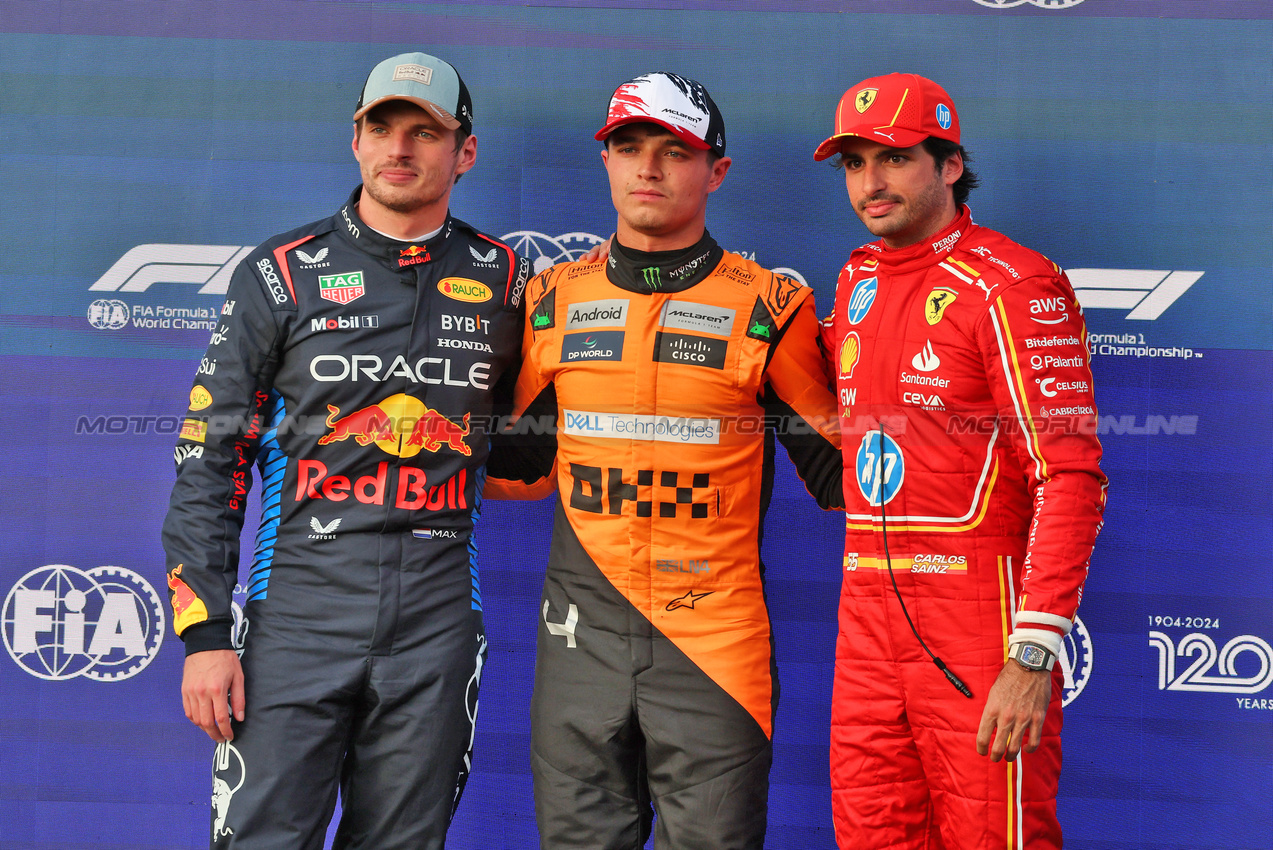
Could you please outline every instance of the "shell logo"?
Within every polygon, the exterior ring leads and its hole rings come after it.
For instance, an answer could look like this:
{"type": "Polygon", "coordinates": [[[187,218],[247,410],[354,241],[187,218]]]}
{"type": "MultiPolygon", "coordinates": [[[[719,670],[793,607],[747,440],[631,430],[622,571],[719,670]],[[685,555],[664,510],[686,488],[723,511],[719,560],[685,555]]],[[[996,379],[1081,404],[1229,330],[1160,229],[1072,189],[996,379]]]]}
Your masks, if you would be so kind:
{"type": "Polygon", "coordinates": [[[843,340],[840,351],[840,378],[851,378],[854,370],[860,359],[861,344],[857,332],[849,332],[843,340]]]}
{"type": "Polygon", "coordinates": [[[492,297],[493,291],[486,285],[478,281],[466,278],[448,277],[438,282],[438,290],[448,297],[458,301],[474,303],[485,302],[492,297]]]}

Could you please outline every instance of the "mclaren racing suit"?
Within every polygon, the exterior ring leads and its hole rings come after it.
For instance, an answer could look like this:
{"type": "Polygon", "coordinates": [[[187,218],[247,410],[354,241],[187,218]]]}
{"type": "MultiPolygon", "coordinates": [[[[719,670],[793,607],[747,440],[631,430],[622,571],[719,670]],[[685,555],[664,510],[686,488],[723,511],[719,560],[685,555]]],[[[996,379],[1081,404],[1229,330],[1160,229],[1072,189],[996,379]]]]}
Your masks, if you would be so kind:
{"type": "MultiPolygon", "coordinates": [[[[687,251],[638,254],[615,244],[608,263],[559,265],[531,281],[523,364],[515,404],[524,422],[556,421],[556,439],[524,481],[551,474],[554,458],[558,501],[541,611],[532,713],[532,760],[537,816],[543,847],[606,850],[641,846],[650,829],[649,804],[653,796],[660,847],[762,848],[777,680],[759,551],[761,527],[770,494],[774,430],[823,507],[843,505],[835,407],[823,375],[811,289],[720,249],[708,235],[687,251]]],[[[514,482],[500,482],[500,493],[517,495],[514,482]]]]}
{"type": "Polygon", "coordinates": [[[521,335],[521,299],[530,269],[503,244],[452,218],[428,242],[402,243],[373,231],[357,215],[358,189],[336,215],[270,240],[247,256],[233,275],[221,317],[197,374],[176,452],[177,478],[163,532],[175,627],[190,652],[230,648],[240,535],[254,459],[262,471],[262,517],[246,591],[246,642],[242,649],[247,711],[231,743],[217,747],[212,839],[217,846],[320,848],[340,777],[343,814],[336,847],[439,848],[468,773],[477,691],[485,650],[473,531],[479,513],[493,399],[506,372],[509,401],[521,335]]]}
{"type": "Polygon", "coordinates": [[[1061,840],[1054,807],[1060,763],[1062,664],[1053,669],[1051,698],[1039,751],[995,764],[975,753],[975,738],[988,692],[1005,663],[1010,642],[1028,640],[1049,646],[1057,656],[1075,615],[1103,510],[1105,485],[1082,314],[1066,276],[1045,258],[972,221],[965,207],[954,222],[930,241],[893,251],[876,242],[855,251],[839,277],[835,310],[823,327],[842,416],[847,524],[832,717],[831,779],[837,840],[842,848],[1060,848],[1061,840]],[[924,642],[972,690],[972,700],[960,694],[931,663],[906,620],[899,595],[924,642]]]}

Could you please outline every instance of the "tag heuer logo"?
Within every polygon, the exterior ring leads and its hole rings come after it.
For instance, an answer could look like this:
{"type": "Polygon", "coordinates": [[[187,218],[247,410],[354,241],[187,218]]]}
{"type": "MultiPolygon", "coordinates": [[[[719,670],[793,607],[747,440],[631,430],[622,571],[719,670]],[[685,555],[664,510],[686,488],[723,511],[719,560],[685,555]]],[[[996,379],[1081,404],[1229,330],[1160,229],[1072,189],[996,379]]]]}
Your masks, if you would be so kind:
{"type": "Polygon", "coordinates": [[[872,88],[864,89],[857,93],[854,102],[856,111],[860,113],[866,112],[874,102],[878,93],[878,89],[872,88]]]}
{"type": "Polygon", "coordinates": [[[365,291],[362,270],[329,276],[319,276],[320,297],[341,304],[347,304],[363,295],[365,291]]]}

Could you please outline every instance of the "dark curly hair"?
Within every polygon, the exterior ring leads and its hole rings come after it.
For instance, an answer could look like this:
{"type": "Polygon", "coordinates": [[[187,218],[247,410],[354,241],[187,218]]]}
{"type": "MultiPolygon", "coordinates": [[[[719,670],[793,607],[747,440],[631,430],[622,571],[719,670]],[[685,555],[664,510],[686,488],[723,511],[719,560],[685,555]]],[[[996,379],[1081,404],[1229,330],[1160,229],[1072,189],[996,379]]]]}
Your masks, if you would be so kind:
{"type": "Polygon", "coordinates": [[[940,173],[946,161],[955,154],[960,154],[964,165],[962,176],[952,185],[954,199],[957,205],[965,204],[970,192],[980,185],[980,180],[968,165],[971,159],[970,154],[958,143],[930,136],[922,142],[922,146],[934,158],[936,170],[940,173]]]}

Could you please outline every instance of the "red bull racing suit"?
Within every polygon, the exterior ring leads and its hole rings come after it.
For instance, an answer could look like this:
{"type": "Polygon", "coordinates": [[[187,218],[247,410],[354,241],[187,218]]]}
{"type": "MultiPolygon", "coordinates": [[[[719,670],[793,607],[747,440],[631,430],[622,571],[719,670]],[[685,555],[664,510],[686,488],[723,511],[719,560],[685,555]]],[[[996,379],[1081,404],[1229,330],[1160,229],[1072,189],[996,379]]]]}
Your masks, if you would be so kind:
{"type": "Polygon", "coordinates": [[[260,466],[262,517],[246,590],[246,641],[242,647],[247,713],[232,742],[218,746],[214,777],[214,846],[321,847],[340,781],[343,812],[336,847],[439,848],[467,776],[485,642],[473,534],[481,503],[492,405],[502,392],[510,401],[529,266],[505,245],[452,218],[428,241],[402,243],[371,230],[358,216],[356,191],[336,215],[270,240],[245,258],[233,275],[221,317],[196,376],[176,453],[177,478],[163,532],[175,626],[189,653],[231,647],[241,528],[254,460],[260,466]]]}
{"type": "Polygon", "coordinates": [[[847,527],[831,732],[831,773],[836,836],[842,848],[1058,848],[1062,845],[1054,807],[1060,764],[1062,665],[1053,669],[1052,693],[1039,750],[999,764],[975,754],[975,738],[988,692],[1006,661],[1010,642],[1027,640],[1048,646],[1057,656],[1075,615],[1103,510],[1105,487],[1084,324],[1073,290],[1064,274],[1045,258],[972,221],[965,207],[955,221],[934,239],[893,251],[876,242],[855,251],[839,277],[835,311],[822,327],[842,416],[847,527]],[[889,565],[921,638],[971,689],[973,700],[961,695],[933,665],[912,633],[893,587],[889,565]]]}
{"type": "Polygon", "coordinates": [[[658,847],[762,848],[778,680],[760,558],[761,525],[769,502],[775,432],[820,505],[842,507],[836,410],[822,371],[810,288],[719,248],[708,235],[686,251],[637,254],[616,243],[607,263],[561,265],[532,280],[522,371],[515,406],[531,422],[556,421],[556,435],[520,481],[496,481],[502,494],[519,495],[539,477],[554,476],[559,495],[542,603],[531,714],[536,814],[544,848],[606,850],[641,847],[649,830],[651,796],[657,815],[658,847]]]}

